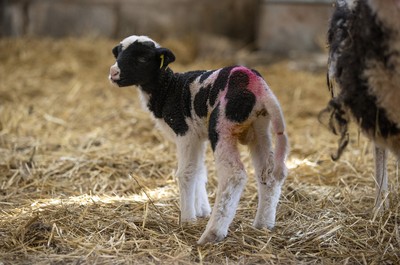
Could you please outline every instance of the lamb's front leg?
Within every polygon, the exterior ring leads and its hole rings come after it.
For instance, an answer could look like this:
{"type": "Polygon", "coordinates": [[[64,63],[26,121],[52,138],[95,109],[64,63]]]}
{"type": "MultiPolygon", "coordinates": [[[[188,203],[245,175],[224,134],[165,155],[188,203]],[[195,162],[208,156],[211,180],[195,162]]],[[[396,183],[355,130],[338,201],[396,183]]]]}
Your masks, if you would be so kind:
{"type": "MultiPolygon", "coordinates": [[[[200,162],[198,169],[199,169],[196,174],[196,185],[195,189],[196,191],[195,204],[196,216],[199,217],[205,217],[209,216],[211,212],[211,208],[208,200],[208,196],[206,188],[207,178],[207,170],[205,165],[204,162],[200,162]]],[[[204,154],[204,150],[200,152],[202,152],[202,154],[204,154]]],[[[204,158],[199,160],[204,161],[204,158]]],[[[204,149],[204,144],[202,145],[203,149],[204,149]]]]}
{"type": "Polygon", "coordinates": [[[379,212],[382,208],[389,208],[389,202],[386,197],[388,189],[387,168],[387,156],[388,152],[385,149],[375,145],[374,149],[375,167],[375,175],[376,197],[375,207],[379,212]],[[385,200],[382,206],[382,199],[386,199],[385,200]]]}
{"type": "Polygon", "coordinates": [[[196,216],[203,217],[208,216],[211,210],[210,206],[209,206],[206,188],[207,177],[204,165],[204,143],[196,137],[183,136],[177,138],[177,145],[178,165],[177,176],[179,185],[180,199],[181,221],[184,222],[188,222],[196,220],[196,216]]]}
{"type": "Polygon", "coordinates": [[[209,221],[204,232],[198,242],[198,244],[204,244],[208,242],[216,242],[225,238],[227,234],[229,226],[233,220],[247,177],[244,167],[240,159],[240,155],[235,142],[221,140],[216,147],[214,154],[216,164],[216,168],[218,176],[218,186],[215,204],[209,221]]]}

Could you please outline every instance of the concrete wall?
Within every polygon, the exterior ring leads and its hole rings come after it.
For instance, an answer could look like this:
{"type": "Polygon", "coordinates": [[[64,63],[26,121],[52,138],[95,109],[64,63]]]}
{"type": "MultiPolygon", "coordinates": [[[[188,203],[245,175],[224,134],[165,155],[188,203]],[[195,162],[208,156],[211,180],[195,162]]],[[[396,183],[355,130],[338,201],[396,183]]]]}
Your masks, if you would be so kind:
{"type": "Polygon", "coordinates": [[[251,41],[255,39],[259,0],[203,0],[199,1],[195,0],[0,0],[1,36],[19,36],[26,35],[59,37],[64,36],[74,36],[99,35],[114,38],[118,38],[133,34],[145,34],[160,38],[168,36],[178,36],[203,33],[220,34],[234,38],[240,38],[246,41],[251,41]]]}
{"type": "Polygon", "coordinates": [[[258,50],[279,53],[286,53],[291,50],[302,51],[312,51],[321,49],[325,44],[326,34],[328,23],[332,10],[332,0],[183,0],[0,0],[0,36],[50,36],[54,37],[73,36],[77,37],[88,36],[103,36],[113,38],[119,38],[134,34],[148,35],[156,39],[163,39],[169,37],[178,37],[203,34],[220,35],[246,43],[253,42],[258,50]]]}
{"type": "Polygon", "coordinates": [[[313,3],[296,3],[297,1],[269,1],[267,0],[262,3],[260,10],[260,21],[256,41],[257,49],[279,53],[285,53],[292,50],[299,51],[310,51],[321,50],[326,44],[326,36],[330,17],[333,11],[333,9],[331,1],[317,1],[313,3]]]}

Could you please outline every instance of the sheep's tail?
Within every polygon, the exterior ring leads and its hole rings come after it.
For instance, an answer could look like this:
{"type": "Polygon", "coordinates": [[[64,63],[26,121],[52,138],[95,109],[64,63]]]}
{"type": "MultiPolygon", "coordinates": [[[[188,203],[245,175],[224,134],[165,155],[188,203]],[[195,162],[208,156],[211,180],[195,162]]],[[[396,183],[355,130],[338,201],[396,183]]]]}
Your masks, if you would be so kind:
{"type": "Polygon", "coordinates": [[[272,131],[276,139],[274,155],[274,159],[275,165],[280,166],[286,170],[285,162],[289,151],[289,143],[287,135],[285,130],[286,128],[284,117],[278,100],[276,97],[265,83],[266,89],[266,93],[264,99],[265,108],[270,116],[271,120],[272,127],[272,131]]]}

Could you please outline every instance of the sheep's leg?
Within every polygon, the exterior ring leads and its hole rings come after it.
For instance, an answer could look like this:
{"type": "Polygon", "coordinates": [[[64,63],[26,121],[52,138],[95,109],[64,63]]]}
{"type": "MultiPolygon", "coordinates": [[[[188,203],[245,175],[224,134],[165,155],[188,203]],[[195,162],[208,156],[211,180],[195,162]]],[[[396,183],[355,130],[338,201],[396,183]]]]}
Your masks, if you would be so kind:
{"type": "Polygon", "coordinates": [[[256,216],[253,225],[258,228],[268,227],[269,229],[274,227],[275,224],[276,210],[281,192],[281,187],[284,181],[280,175],[275,176],[274,165],[274,157],[271,148],[271,143],[267,119],[259,119],[253,124],[254,134],[254,139],[249,145],[250,152],[251,154],[257,180],[258,188],[258,206],[256,216]]]}
{"type": "MultiPolygon", "coordinates": [[[[196,174],[196,188],[195,186],[196,191],[195,204],[196,216],[199,217],[205,217],[209,216],[211,212],[211,208],[208,200],[208,196],[206,188],[207,178],[207,170],[205,166],[204,162],[200,162],[200,164],[198,168],[198,172],[196,174]]],[[[202,152],[201,150],[202,158],[204,155],[204,143],[202,146],[202,152]]],[[[200,161],[204,161],[203,157],[200,161]]]]}
{"type": "Polygon", "coordinates": [[[236,139],[220,139],[215,149],[214,154],[216,164],[216,168],[218,176],[218,185],[216,199],[210,219],[204,232],[198,242],[198,244],[204,244],[208,242],[216,242],[225,238],[227,234],[229,226],[233,220],[247,177],[244,167],[240,159],[240,155],[236,145],[236,139]]]}
{"type": "Polygon", "coordinates": [[[389,206],[389,201],[385,198],[387,195],[388,188],[387,169],[386,167],[387,163],[387,157],[388,153],[387,150],[376,145],[375,146],[374,150],[375,166],[375,179],[376,193],[376,197],[375,208],[379,211],[383,205],[383,208],[388,208],[389,206]],[[382,204],[382,199],[385,199],[384,203],[382,204]]]}
{"type": "Polygon", "coordinates": [[[204,159],[204,144],[199,139],[195,139],[195,137],[184,136],[177,139],[178,166],[177,175],[179,186],[180,194],[181,222],[187,222],[196,220],[197,215],[203,216],[208,214],[207,210],[211,207],[209,205],[205,186],[206,182],[206,175],[204,176],[205,171],[203,157],[204,159]]]}

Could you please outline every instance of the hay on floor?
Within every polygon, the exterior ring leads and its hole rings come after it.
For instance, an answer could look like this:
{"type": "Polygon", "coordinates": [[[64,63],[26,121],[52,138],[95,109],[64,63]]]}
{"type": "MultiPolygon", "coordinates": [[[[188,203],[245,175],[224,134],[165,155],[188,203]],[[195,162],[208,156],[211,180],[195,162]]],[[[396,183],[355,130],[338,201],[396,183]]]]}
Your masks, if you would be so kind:
{"type": "MultiPolygon", "coordinates": [[[[389,166],[391,208],[381,216],[373,213],[374,195],[373,164],[370,145],[355,127],[352,131],[350,145],[339,162],[332,162],[329,155],[336,150],[336,138],[317,122],[317,114],[325,106],[329,95],[325,83],[325,73],[321,71],[312,72],[296,67],[297,62],[288,60],[255,67],[263,74],[281,102],[287,122],[291,146],[291,153],[288,162],[290,169],[283,191],[277,214],[277,227],[272,231],[252,228],[257,203],[256,186],[249,158],[245,147],[242,155],[249,173],[249,179],[227,239],[215,245],[196,246],[196,242],[206,225],[206,218],[191,224],[179,224],[178,191],[174,176],[176,161],[174,145],[164,140],[154,127],[149,116],[141,107],[135,88],[118,89],[110,85],[107,79],[109,66],[114,62],[110,51],[116,41],[98,39],[94,40],[0,39],[0,264],[194,264],[396,264],[400,263],[399,198],[399,181],[396,161],[392,159],[389,166]]],[[[179,65],[179,56],[171,68],[177,70],[220,67],[221,63],[205,59],[186,65],[179,65]]],[[[208,187],[210,202],[214,201],[217,182],[211,152],[208,151],[209,182],[208,187]]]]}

